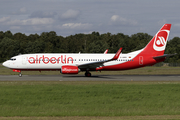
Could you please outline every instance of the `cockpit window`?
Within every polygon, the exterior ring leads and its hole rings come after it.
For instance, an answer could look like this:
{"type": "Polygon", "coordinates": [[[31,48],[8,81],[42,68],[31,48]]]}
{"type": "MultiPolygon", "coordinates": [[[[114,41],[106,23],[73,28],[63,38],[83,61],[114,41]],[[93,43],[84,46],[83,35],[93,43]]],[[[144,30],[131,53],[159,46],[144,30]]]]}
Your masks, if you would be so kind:
{"type": "Polygon", "coordinates": [[[9,60],[14,61],[16,60],[16,58],[12,58],[9,60]]]}

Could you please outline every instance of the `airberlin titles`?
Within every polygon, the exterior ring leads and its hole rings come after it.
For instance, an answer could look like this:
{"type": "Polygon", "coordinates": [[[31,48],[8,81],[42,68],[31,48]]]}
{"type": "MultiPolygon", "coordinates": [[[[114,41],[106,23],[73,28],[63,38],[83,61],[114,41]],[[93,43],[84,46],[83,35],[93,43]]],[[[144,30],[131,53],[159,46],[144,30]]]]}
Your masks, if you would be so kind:
{"type": "Polygon", "coordinates": [[[39,63],[49,64],[47,63],[56,64],[56,63],[59,64],[59,63],[66,64],[67,62],[67,64],[71,62],[72,64],[73,62],[73,58],[71,57],[66,57],[66,55],[62,55],[59,57],[47,57],[44,55],[43,54],[40,58],[37,54],[36,57],[31,57],[27,58],[28,62],[31,64],[41,64],[39,63]]]}

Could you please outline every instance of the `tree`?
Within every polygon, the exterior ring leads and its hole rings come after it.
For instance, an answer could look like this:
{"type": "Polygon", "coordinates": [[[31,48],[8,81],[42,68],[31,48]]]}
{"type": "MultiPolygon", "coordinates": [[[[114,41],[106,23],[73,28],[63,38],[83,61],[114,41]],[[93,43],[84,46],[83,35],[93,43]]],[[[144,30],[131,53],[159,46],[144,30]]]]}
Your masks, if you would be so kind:
{"type": "Polygon", "coordinates": [[[5,39],[4,37],[0,43],[0,58],[3,59],[9,59],[9,58],[18,54],[19,54],[19,43],[14,40],[13,40],[9,38],[5,37],[5,39]]]}
{"type": "Polygon", "coordinates": [[[2,38],[3,39],[4,38],[4,34],[3,31],[0,31],[0,42],[2,38]]]}
{"type": "Polygon", "coordinates": [[[11,31],[6,31],[4,34],[5,37],[13,39],[13,33],[12,35],[11,31]]]}
{"type": "Polygon", "coordinates": [[[97,40],[99,41],[95,41],[89,45],[89,50],[87,50],[91,53],[103,53],[108,47],[108,46],[107,42],[104,42],[104,40],[97,40]]]}
{"type": "MultiPolygon", "coordinates": [[[[36,34],[31,34],[28,36],[24,34],[20,33],[16,33],[13,35],[10,30],[5,32],[1,31],[0,32],[0,59],[1,63],[4,60],[16,55],[20,53],[22,54],[35,53],[76,53],[80,52],[85,53],[102,53],[107,49],[109,49],[108,53],[116,53],[119,48],[121,47],[123,48],[122,53],[126,53],[141,49],[145,47],[147,43],[151,40],[152,36],[147,34],[148,33],[139,33],[131,35],[132,36],[125,35],[122,33],[114,34],[108,33],[110,32],[103,34],[99,34],[99,32],[95,32],[95,31],[90,34],[79,34],[71,35],[66,37],[58,36],[55,31],[45,32],[41,33],[40,35],[36,34]]],[[[167,54],[179,53],[180,49],[180,38],[178,37],[174,37],[173,39],[168,41],[165,53],[167,54]]],[[[178,55],[168,58],[167,58],[165,62],[180,62],[180,55],[178,54],[178,55]]]]}
{"type": "Polygon", "coordinates": [[[132,48],[132,51],[138,50],[144,48],[152,38],[152,36],[147,34],[148,33],[138,33],[131,36],[131,41],[132,45],[131,43],[132,47],[131,45],[132,48]]]}
{"type": "MultiPolygon", "coordinates": [[[[179,53],[180,49],[180,38],[178,37],[174,37],[173,39],[167,42],[167,44],[165,52],[166,54],[170,54],[179,53]]],[[[165,62],[179,62],[180,60],[180,55],[178,54],[169,58],[167,58],[165,62]]]]}

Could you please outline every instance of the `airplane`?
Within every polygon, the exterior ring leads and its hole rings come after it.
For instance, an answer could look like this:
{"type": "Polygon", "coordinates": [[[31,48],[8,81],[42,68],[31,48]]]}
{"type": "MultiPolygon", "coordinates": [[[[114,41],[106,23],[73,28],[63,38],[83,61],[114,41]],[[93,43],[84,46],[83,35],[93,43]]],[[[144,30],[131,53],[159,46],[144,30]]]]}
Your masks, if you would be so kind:
{"type": "Polygon", "coordinates": [[[15,56],[8,60],[3,63],[2,65],[13,70],[15,72],[19,72],[19,77],[21,77],[22,76],[21,71],[60,71],[60,73],[65,74],[77,74],[80,72],[84,72],[85,70],[85,75],[86,77],[91,76],[90,70],[91,71],[115,71],[133,69],[142,67],[147,66],[151,66],[157,63],[164,61],[165,59],[167,59],[165,58],[176,54],[164,54],[165,49],[168,37],[170,32],[171,24],[164,24],[162,27],[150,41],[144,48],[136,51],[125,54],[121,54],[122,48],[119,49],[116,54],[111,54],[95,53],[97,54],[91,53],[77,53],[79,54],[73,53],[44,53],[24,54],[15,56]]]}

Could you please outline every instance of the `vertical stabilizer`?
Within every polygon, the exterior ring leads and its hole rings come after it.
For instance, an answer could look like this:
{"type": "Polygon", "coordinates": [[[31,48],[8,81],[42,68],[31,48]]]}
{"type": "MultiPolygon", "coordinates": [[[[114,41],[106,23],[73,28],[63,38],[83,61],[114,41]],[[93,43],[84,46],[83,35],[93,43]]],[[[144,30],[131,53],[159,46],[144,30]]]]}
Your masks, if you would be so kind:
{"type": "Polygon", "coordinates": [[[163,55],[165,50],[168,38],[170,32],[171,24],[165,24],[156,34],[152,39],[146,46],[142,52],[140,53],[143,54],[149,54],[154,56],[158,56],[163,55]]]}

